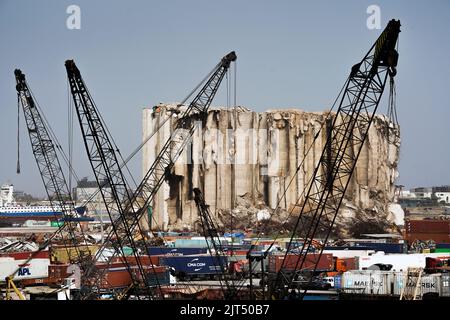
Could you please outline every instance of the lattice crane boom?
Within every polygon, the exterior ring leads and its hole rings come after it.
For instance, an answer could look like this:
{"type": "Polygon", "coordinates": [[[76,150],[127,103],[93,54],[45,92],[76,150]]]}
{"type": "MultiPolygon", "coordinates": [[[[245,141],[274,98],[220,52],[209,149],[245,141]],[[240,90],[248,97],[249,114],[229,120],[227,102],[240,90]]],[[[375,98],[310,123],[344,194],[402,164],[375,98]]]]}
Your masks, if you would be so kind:
{"type": "Polygon", "coordinates": [[[220,280],[225,283],[225,288],[222,287],[225,299],[230,300],[236,298],[236,291],[231,280],[228,279],[227,266],[223,264],[224,260],[222,259],[224,254],[223,249],[217,227],[213,219],[210,211],[208,206],[205,201],[202,193],[199,188],[193,188],[194,196],[194,200],[196,204],[201,221],[202,227],[204,231],[206,240],[210,240],[211,243],[214,250],[214,255],[216,263],[216,268],[217,266],[221,269],[220,280]]]}
{"type": "MultiPolygon", "coordinates": [[[[373,45],[362,61],[352,67],[349,78],[338,109],[327,132],[327,141],[324,147],[319,161],[314,171],[302,204],[300,213],[293,230],[281,268],[271,286],[272,294],[275,289],[285,295],[288,289],[292,287],[295,279],[297,270],[301,270],[305,262],[309,258],[307,254],[310,250],[318,230],[324,231],[325,237],[324,245],[326,244],[356,165],[357,161],[382,95],[388,76],[392,77],[396,75],[398,56],[396,45],[400,29],[400,21],[391,20],[380,36],[373,45]],[[304,239],[303,244],[298,253],[293,272],[291,267],[287,268],[288,261],[287,257],[293,244],[293,239],[298,236],[304,239]]],[[[317,269],[317,260],[313,272],[317,269]]],[[[319,254],[319,258],[323,250],[323,246],[319,254]]]]}
{"type": "MultiPolygon", "coordinates": [[[[133,195],[133,204],[138,203],[143,204],[144,209],[152,201],[167,175],[170,173],[176,161],[183,151],[185,147],[189,142],[196,128],[190,116],[196,114],[199,119],[205,118],[208,110],[226,73],[230,66],[231,62],[235,61],[237,57],[234,50],[221,59],[221,61],[217,64],[213,73],[183,113],[177,122],[174,132],[161,149],[155,160],[152,164],[133,195]]],[[[144,212],[140,212],[140,217],[142,216],[144,212]]]]}
{"type": "MultiPolygon", "coordinates": [[[[109,136],[108,131],[94,102],[83,80],[80,72],[73,60],[67,60],[65,64],[70,88],[82,134],[86,151],[100,191],[107,212],[112,223],[112,233],[115,239],[111,236],[105,244],[113,247],[120,256],[127,269],[133,283],[138,287],[142,282],[147,283],[147,272],[140,259],[137,246],[130,228],[130,221],[134,216],[133,207],[125,209],[126,204],[130,201],[131,194],[118,161],[115,148],[109,136]],[[136,266],[131,266],[123,250],[125,246],[130,246],[133,250],[136,266]]],[[[102,281],[103,276],[99,276],[99,270],[94,266],[86,273],[97,283],[102,281]]],[[[145,284],[143,288],[151,298],[155,295],[145,284]]],[[[103,253],[105,246],[98,251],[96,259],[103,253]]],[[[107,271],[108,267],[103,268],[103,273],[107,271]]],[[[112,260],[112,256],[108,262],[108,266],[112,260]]]]}
{"type": "MultiPolygon", "coordinates": [[[[148,205],[152,200],[166,178],[168,173],[172,170],[174,164],[185,148],[197,127],[188,117],[195,113],[200,119],[205,117],[214,97],[217,92],[224,77],[229,68],[231,62],[236,60],[236,55],[234,50],[222,58],[212,71],[211,75],[185,110],[177,123],[174,131],[161,149],[154,162],[127,204],[127,210],[133,210],[138,212],[130,220],[130,231],[133,232],[139,227],[139,221],[146,212],[148,205]]],[[[105,239],[105,246],[114,235],[112,230],[105,239]]]]}
{"type": "MultiPolygon", "coordinates": [[[[145,279],[145,274],[138,255],[133,235],[137,230],[143,235],[139,222],[141,218],[145,213],[148,205],[166,177],[166,173],[170,172],[174,163],[181,153],[196,129],[195,125],[188,120],[187,116],[198,111],[200,116],[204,116],[210,105],[231,62],[236,59],[236,53],[232,52],[223,58],[213,71],[210,77],[194,99],[189,105],[178,122],[174,132],[163,147],[160,153],[134,194],[131,194],[127,186],[116,156],[115,151],[98,111],[86,87],[79,71],[72,60],[65,61],[72,94],[75,104],[87,152],[109,215],[112,222],[112,229],[105,239],[103,247],[99,251],[109,246],[118,247],[116,251],[123,255],[120,249],[126,244],[134,248],[135,257],[143,279],[145,279]],[[119,214],[119,218],[114,220],[113,213],[119,214]],[[108,195],[108,187],[112,189],[108,195]]],[[[129,266],[130,275],[134,277],[129,266]]],[[[138,282],[138,278],[132,280],[138,282]]]]}
{"type": "Polygon", "coordinates": [[[92,263],[92,257],[89,250],[85,251],[80,251],[78,247],[79,243],[76,237],[77,230],[82,231],[79,223],[71,221],[76,213],[75,205],[58,158],[56,148],[48,129],[38,109],[37,105],[26,80],[25,76],[20,69],[14,71],[16,82],[16,88],[20,103],[21,103],[33,154],[39,170],[45,189],[47,196],[54,211],[62,210],[61,211],[65,219],[63,228],[59,229],[63,240],[67,246],[66,236],[68,235],[71,247],[75,252],[75,257],[69,253],[70,262],[78,264],[82,270],[86,269],[88,264],[92,263]],[[64,232],[68,233],[65,236],[64,232]]]}

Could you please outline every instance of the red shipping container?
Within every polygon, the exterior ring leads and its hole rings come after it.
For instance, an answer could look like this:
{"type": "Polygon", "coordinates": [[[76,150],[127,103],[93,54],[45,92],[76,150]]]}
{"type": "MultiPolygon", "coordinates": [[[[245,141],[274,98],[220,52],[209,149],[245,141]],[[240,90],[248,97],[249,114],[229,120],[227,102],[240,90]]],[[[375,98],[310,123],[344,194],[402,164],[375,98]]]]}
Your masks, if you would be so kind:
{"type": "Polygon", "coordinates": [[[232,256],[230,255],[237,256],[246,256],[248,252],[248,250],[227,250],[226,253],[227,255],[232,256]]]}
{"type": "Polygon", "coordinates": [[[450,243],[450,234],[448,233],[407,233],[405,239],[411,244],[416,240],[426,241],[428,240],[432,240],[436,243],[450,243]]]}
{"type": "Polygon", "coordinates": [[[291,271],[295,268],[299,269],[303,259],[304,261],[301,270],[313,270],[316,263],[317,265],[316,271],[333,271],[334,267],[333,254],[322,254],[319,260],[319,254],[312,254],[310,253],[305,256],[301,256],[294,254],[288,254],[286,257],[286,261],[284,265],[283,264],[284,255],[269,255],[269,272],[279,272],[282,267],[286,271],[291,271]]]}
{"type": "Polygon", "coordinates": [[[405,224],[405,229],[407,234],[410,233],[450,233],[450,221],[440,220],[407,220],[405,224]]]}
{"type": "MultiPolygon", "coordinates": [[[[126,287],[131,284],[131,277],[125,264],[120,262],[112,262],[109,266],[108,271],[106,272],[102,282],[100,286],[103,288],[117,288],[126,287]]],[[[147,265],[144,266],[144,270],[149,273],[153,273],[154,272],[158,273],[162,273],[166,271],[166,267],[155,266],[153,267],[147,265]]],[[[134,266],[132,261],[129,261],[132,270],[138,279],[140,278],[139,268],[135,265],[134,266]]],[[[100,263],[96,266],[101,270],[105,268],[107,264],[105,263],[100,263]]]]}
{"type": "MultiPolygon", "coordinates": [[[[153,256],[143,255],[141,257],[140,255],[140,260],[141,264],[145,266],[154,265],[159,265],[159,258],[162,256],[151,255],[153,256]]],[[[126,258],[129,263],[133,265],[136,265],[136,258],[133,256],[131,256],[126,257],[126,258]]]]}

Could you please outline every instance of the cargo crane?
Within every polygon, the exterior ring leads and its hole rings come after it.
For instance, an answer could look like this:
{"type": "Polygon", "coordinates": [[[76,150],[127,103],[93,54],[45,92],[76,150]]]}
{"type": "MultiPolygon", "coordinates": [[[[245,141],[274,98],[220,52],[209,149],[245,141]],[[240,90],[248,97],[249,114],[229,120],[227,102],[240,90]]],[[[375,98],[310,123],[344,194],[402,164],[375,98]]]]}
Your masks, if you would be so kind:
{"type": "MultiPolygon", "coordinates": [[[[202,227],[204,231],[205,237],[208,242],[208,238],[209,239],[214,250],[215,259],[216,263],[216,267],[219,267],[221,272],[220,277],[220,281],[225,283],[225,288],[221,286],[225,300],[232,300],[236,298],[236,290],[235,290],[232,282],[228,277],[227,266],[223,264],[224,260],[222,258],[224,254],[219,235],[216,225],[213,220],[208,206],[205,201],[202,193],[199,188],[193,188],[194,196],[194,200],[198,209],[198,212],[200,216],[202,227]]],[[[211,250],[208,243],[208,248],[211,254],[211,250]]]]}
{"type": "Polygon", "coordinates": [[[63,241],[67,249],[67,244],[66,237],[68,236],[72,248],[75,252],[75,257],[68,251],[68,255],[71,263],[78,264],[82,270],[86,269],[88,264],[92,263],[92,257],[89,250],[85,251],[81,251],[76,236],[77,229],[84,238],[81,227],[78,222],[73,222],[72,219],[76,213],[75,205],[73,200],[57,155],[56,149],[45,123],[39,111],[34,98],[23,73],[18,68],[14,72],[16,80],[16,88],[18,95],[18,99],[22,106],[34,157],[36,161],[47,195],[53,209],[60,208],[63,214],[64,220],[64,226],[56,231],[60,233],[63,241]],[[67,235],[63,234],[65,231],[67,235]]]}
{"type": "MultiPolygon", "coordinates": [[[[139,256],[139,251],[133,236],[129,223],[135,216],[134,207],[129,207],[126,211],[125,206],[130,200],[131,195],[123,173],[118,162],[116,152],[107,129],[95,104],[82,78],[79,70],[73,60],[67,60],[65,64],[70,88],[88,157],[96,179],[107,212],[112,223],[112,229],[115,239],[110,238],[108,242],[120,256],[131,278],[131,282],[137,293],[140,288],[151,298],[155,297],[153,291],[148,285],[147,271],[139,256]],[[136,266],[131,266],[123,250],[126,245],[132,248],[136,266]]],[[[102,272],[92,264],[86,276],[91,278],[99,292],[104,273],[109,268],[104,268],[102,272]]],[[[126,288],[127,294],[118,293],[118,296],[127,298],[132,291],[126,288]]],[[[97,252],[95,260],[104,253],[105,246],[97,252]]]]}
{"type": "MultiPolygon", "coordinates": [[[[103,248],[110,246],[117,247],[114,238],[119,242],[119,248],[115,251],[120,253],[124,243],[133,243],[133,234],[137,228],[142,233],[139,221],[146,211],[148,204],[152,199],[183,150],[195,130],[196,126],[188,121],[186,117],[197,110],[204,117],[218,89],[220,84],[230,65],[236,58],[235,52],[231,52],[211,71],[209,79],[186,109],[182,118],[178,121],[174,132],[168,140],[136,191],[131,197],[127,188],[111,143],[90,95],[85,86],[80,74],[73,61],[67,61],[66,65],[73,98],[77,107],[77,112],[85,143],[92,167],[96,173],[96,178],[106,205],[120,214],[119,219],[113,221],[112,228],[104,242],[103,248]],[[114,206],[105,197],[105,185],[103,181],[107,181],[109,185],[118,185],[122,191],[120,198],[118,193],[113,194],[114,206]],[[122,237],[125,233],[126,237],[122,237]]],[[[135,255],[136,261],[139,261],[139,257],[135,255]]],[[[109,263],[114,256],[109,258],[109,263]]]]}
{"type": "MultiPolygon", "coordinates": [[[[222,81],[230,66],[231,62],[235,61],[237,57],[234,50],[223,57],[210,73],[211,75],[204,85],[197,94],[184,111],[175,126],[174,131],[161,149],[133,195],[131,204],[137,203],[141,203],[144,208],[151,202],[164,181],[170,174],[176,161],[181,154],[193,135],[197,127],[193,120],[205,120],[207,115],[208,110],[222,81]]],[[[142,217],[145,211],[140,211],[138,219],[142,217]]],[[[132,227],[136,227],[136,222],[132,227]]]]}
{"type": "MultiPolygon", "coordinates": [[[[130,222],[132,233],[140,225],[139,221],[146,212],[148,205],[153,199],[163,182],[168,176],[175,162],[179,157],[192,136],[196,128],[195,124],[188,119],[189,116],[195,114],[198,119],[205,119],[210,105],[225,75],[229,68],[231,62],[236,60],[236,55],[234,51],[226,55],[221,60],[211,71],[208,75],[203,86],[189,104],[176,124],[173,132],[157,156],[154,162],[133,195],[132,200],[128,203],[127,210],[135,205],[140,208],[137,213],[130,222]]],[[[106,236],[105,246],[112,237],[113,233],[112,231],[106,236]]],[[[200,87],[200,83],[191,93],[195,92],[200,87]]]]}
{"type": "MultiPolygon", "coordinates": [[[[398,58],[396,46],[400,29],[400,21],[392,19],[382,33],[362,60],[352,67],[337,111],[332,121],[332,125],[327,128],[327,140],[318,163],[316,166],[302,204],[300,213],[294,227],[283,261],[281,269],[270,280],[269,292],[273,296],[285,297],[290,289],[295,287],[294,283],[308,258],[307,254],[310,250],[318,229],[325,233],[324,245],[326,244],[353,173],[364,142],[381,98],[388,77],[395,77],[398,58]],[[291,259],[289,264],[287,257],[291,252],[293,240],[299,232],[304,240],[293,265],[291,259]]],[[[301,300],[306,293],[306,288],[300,296],[301,300]]],[[[317,260],[312,271],[316,272],[317,260]]],[[[319,254],[319,260],[323,250],[323,245],[319,254]]],[[[309,277],[310,284],[313,277],[309,277]]]]}

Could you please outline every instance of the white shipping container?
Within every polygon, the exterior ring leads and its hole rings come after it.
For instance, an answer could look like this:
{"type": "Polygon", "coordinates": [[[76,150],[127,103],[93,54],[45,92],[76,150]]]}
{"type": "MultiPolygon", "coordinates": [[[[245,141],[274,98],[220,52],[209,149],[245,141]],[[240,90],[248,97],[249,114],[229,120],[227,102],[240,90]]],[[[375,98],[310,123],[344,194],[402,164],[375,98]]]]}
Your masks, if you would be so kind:
{"type": "Polygon", "coordinates": [[[357,270],[351,270],[343,273],[341,280],[341,285],[344,290],[347,289],[354,290],[353,293],[370,294],[383,295],[387,295],[392,294],[393,273],[388,271],[369,270],[365,271],[357,270]]]}
{"type": "MultiPolygon", "coordinates": [[[[421,280],[421,284],[418,295],[421,296],[426,293],[436,293],[440,295],[442,294],[441,274],[433,274],[429,275],[422,275],[421,280]]],[[[406,280],[406,272],[397,272],[394,276],[394,295],[401,295],[401,291],[405,284],[406,280]]],[[[409,287],[413,287],[415,285],[410,281],[408,284],[409,287]]]]}
{"type": "Polygon", "coordinates": [[[364,270],[375,264],[388,264],[392,265],[392,271],[405,271],[408,267],[423,268],[425,267],[425,255],[421,254],[388,254],[378,253],[368,256],[364,256],[360,257],[359,262],[359,269],[364,270]]]}
{"type": "Polygon", "coordinates": [[[441,295],[444,297],[450,297],[450,275],[448,274],[442,274],[441,277],[441,295]]]}
{"type": "Polygon", "coordinates": [[[373,250],[324,250],[323,253],[329,253],[338,258],[349,258],[367,256],[368,256],[376,251],[373,250]]]}
{"type": "Polygon", "coordinates": [[[47,258],[36,258],[29,261],[25,260],[17,260],[12,257],[0,257],[0,281],[5,281],[5,278],[13,274],[17,269],[17,272],[13,278],[17,280],[43,278],[48,277],[48,267],[51,261],[47,258]]]}
{"type": "Polygon", "coordinates": [[[422,287],[422,295],[428,293],[435,293],[439,294],[440,297],[441,295],[441,274],[432,274],[424,277],[422,277],[421,284],[422,284],[421,289],[422,287]]]}
{"type": "Polygon", "coordinates": [[[378,252],[368,256],[361,256],[359,260],[359,269],[364,270],[373,265],[378,263],[385,264],[390,264],[393,266],[391,270],[394,271],[406,271],[408,267],[415,268],[425,268],[426,264],[426,257],[439,258],[450,258],[448,253],[430,253],[422,254],[424,253],[412,254],[385,254],[382,252],[378,252]]]}

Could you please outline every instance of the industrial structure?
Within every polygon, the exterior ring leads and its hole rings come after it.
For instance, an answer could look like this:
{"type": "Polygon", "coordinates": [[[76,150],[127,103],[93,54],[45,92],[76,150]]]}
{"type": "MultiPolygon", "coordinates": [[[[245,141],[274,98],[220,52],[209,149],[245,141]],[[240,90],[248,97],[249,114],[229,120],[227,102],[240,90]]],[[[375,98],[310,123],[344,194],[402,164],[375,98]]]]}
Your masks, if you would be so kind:
{"type": "MultiPolygon", "coordinates": [[[[405,230],[400,230],[404,217],[394,203],[400,140],[394,100],[400,21],[392,19],[361,61],[354,65],[330,112],[308,113],[298,110],[273,110],[258,114],[244,107],[214,108],[212,104],[224,79],[228,84],[237,54],[233,51],[224,56],[182,102],[171,105],[160,104],[144,111],[144,135],[142,143],[128,159],[123,158],[79,69],[72,59],[65,62],[71,100],[95,182],[78,179],[69,158],[68,164],[70,178],[66,179],[60,159],[68,160],[20,70],[14,71],[19,105],[23,111],[32,149],[51,207],[41,218],[49,226],[30,221],[33,237],[23,238],[25,224],[19,229],[14,224],[0,230],[0,271],[4,284],[2,297],[9,299],[43,298],[68,299],[160,300],[165,299],[267,299],[300,300],[316,297],[331,299],[361,298],[424,299],[430,296],[449,297],[450,225],[448,221],[405,221],[405,230]],[[127,162],[143,148],[143,179],[134,184],[127,176],[127,162]],[[391,85],[388,116],[376,115],[387,82],[391,85]],[[109,216],[105,221],[101,218],[101,239],[93,232],[96,221],[89,215],[99,209],[109,216]],[[76,194],[71,191],[72,175],[79,181],[76,194]],[[380,228],[373,233],[359,228],[361,224],[380,228]],[[92,205],[92,201],[101,201],[101,205],[92,205]]],[[[12,191],[5,187],[0,195],[5,217],[24,215],[22,207],[5,205],[13,202],[12,191]]],[[[448,203],[446,188],[433,190],[444,203],[448,203]]]]}

